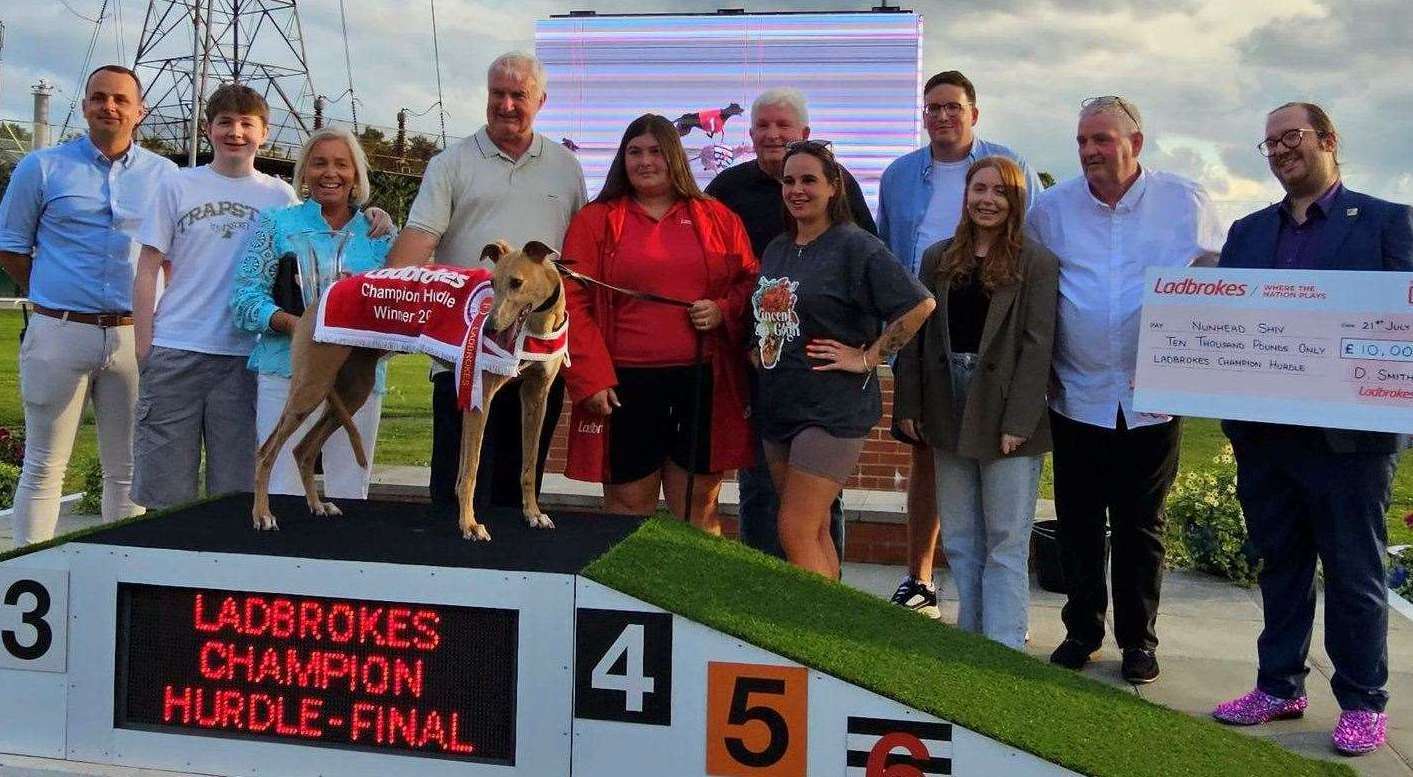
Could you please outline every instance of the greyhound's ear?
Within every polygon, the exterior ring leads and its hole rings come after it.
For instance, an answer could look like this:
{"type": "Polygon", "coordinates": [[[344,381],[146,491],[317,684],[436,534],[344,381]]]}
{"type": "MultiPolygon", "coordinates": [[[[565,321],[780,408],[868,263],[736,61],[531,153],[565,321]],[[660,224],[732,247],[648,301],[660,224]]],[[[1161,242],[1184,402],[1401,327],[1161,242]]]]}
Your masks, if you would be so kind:
{"type": "Polygon", "coordinates": [[[522,252],[540,262],[544,262],[547,257],[557,254],[558,252],[541,242],[537,241],[531,241],[524,246],[522,252]]]}
{"type": "Polygon", "coordinates": [[[494,263],[512,250],[508,243],[503,240],[499,240],[493,243],[489,243],[483,247],[480,259],[488,259],[494,263]]]}

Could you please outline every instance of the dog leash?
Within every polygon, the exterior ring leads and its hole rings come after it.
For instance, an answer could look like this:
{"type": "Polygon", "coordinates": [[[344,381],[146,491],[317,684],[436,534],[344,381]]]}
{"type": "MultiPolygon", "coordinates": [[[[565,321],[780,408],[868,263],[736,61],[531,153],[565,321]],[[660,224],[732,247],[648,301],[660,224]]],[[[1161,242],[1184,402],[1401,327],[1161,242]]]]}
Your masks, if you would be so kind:
{"type": "MultiPolygon", "coordinates": [[[[693,495],[697,464],[697,452],[700,431],[698,422],[699,408],[703,399],[701,391],[704,341],[703,332],[696,331],[695,338],[694,372],[692,390],[693,398],[689,432],[687,478],[683,521],[691,525],[693,495]]],[[[596,286],[635,299],[684,308],[692,308],[692,302],[647,292],[622,288],[585,275],[567,267],[560,260],[553,260],[553,264],[561,274],[585,286],[596,286]]]]}
{"type": "Polygon", "coordinates": [[[561,274],[586,286],[591,285],[595,286],[636,299],[685,308],[691,308],[694,303],[649,292],[627,289],[613,285],[580,273],[568,267],[558,260],[554,260],[553,264],[561,274]]]}

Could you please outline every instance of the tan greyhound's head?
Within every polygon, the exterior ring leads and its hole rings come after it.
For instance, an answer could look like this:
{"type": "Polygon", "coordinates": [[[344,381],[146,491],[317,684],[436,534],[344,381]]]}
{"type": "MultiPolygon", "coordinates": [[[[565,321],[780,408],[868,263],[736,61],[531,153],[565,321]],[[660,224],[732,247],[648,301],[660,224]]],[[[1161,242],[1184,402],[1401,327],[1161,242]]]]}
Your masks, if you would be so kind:
{"type": "Polygon", "coordinates": [[[495,263],[492,284],[494,291],[494,306],[488,322],[488,333],[502,332],[525,320],[528,316],[542,308],[548,310],[556,304],[560,286],[559,274],[550,259],[557,252],[539,241],[531,241],[518,251],[502,240],[485,245],[481,257],[495,263]]]}

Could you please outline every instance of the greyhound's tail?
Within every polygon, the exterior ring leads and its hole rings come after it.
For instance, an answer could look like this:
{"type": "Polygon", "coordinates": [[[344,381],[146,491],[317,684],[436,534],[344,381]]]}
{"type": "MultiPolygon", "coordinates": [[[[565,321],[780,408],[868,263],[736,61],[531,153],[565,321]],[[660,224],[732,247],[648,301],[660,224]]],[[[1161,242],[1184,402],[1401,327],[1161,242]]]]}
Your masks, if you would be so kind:
{"type": "Polygon", "coordinates": [[[327,399],[328,404],[340,424],[347,432],[356,461],[362,469],[368,470],[369,466],[360,433],[345,405],[342,400],[336,392],[331,392],[327,399]]]}

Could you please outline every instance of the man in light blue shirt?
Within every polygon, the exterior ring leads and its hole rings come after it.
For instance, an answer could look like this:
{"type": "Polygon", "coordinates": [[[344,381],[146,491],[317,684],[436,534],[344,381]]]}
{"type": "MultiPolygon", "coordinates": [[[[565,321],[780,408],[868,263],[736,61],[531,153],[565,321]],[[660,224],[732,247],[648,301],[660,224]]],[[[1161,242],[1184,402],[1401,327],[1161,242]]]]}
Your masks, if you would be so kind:
{"type": "Polygon", "coordinates": [[[18,163],[0,205],[0,264],[30,299],[34,313],[20,349],[19,364],[26,428],[26,457],[14,501],[15,541],[21,545],[52,538],[57,522],[60,492],[86,396],[92,396],[104,479],[101,516],[107,522],[143,512],[129,498],[132,470],[132,438],[138,377],[133,337],[131,295],[138,247],[133,238],[160,179],[175,168],[175,164],[134,144],[132,131],[144,113],[138,76],[123,66],[107,65],[94,70],[86,83],[83,111],[90,133],[60,146],[31,153],[18,163]]]}
{"type": "MultiPolygon", "coordinates": [[[[892,162],[881,176],[877,232],[900,262],[916,275],[924,251],[934,243],[951,237],[962,215],[967,170],[974,161],[989,156],[1003,156],[1015,161],[1026,175],[1028,203],[1041,188],[1037,174],[1010,148],[975,137],[974,127],[979,117],[974,86],[960,71],[945,71],[930,78],[923,89],[923,116],[930,143],[892,162]]],[[[933,581],[933,561],[939,530],[931,450],[919,441],[908,439],[896,427],[892,434],[901,441],[912,443],[912,465],[907,494],[909,572],[893,596],[893,602],[934,618],[940,618],[933,581]]]]}

